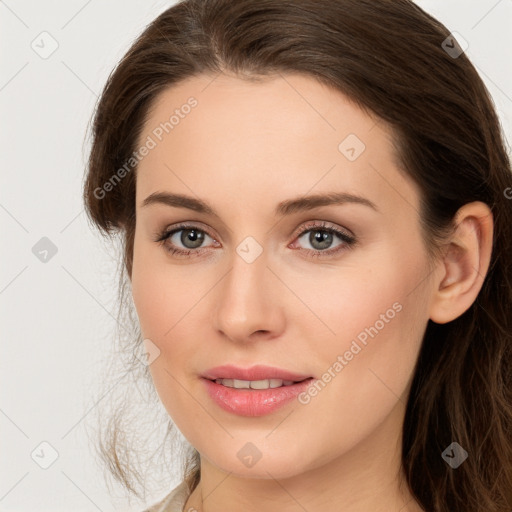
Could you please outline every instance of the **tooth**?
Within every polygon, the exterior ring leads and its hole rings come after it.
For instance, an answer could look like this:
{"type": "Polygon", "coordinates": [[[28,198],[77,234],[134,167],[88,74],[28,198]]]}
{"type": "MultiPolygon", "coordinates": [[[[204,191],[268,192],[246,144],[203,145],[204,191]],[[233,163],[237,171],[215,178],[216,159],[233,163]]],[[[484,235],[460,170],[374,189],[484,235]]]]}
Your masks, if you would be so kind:
{"type": "Polygon", "coordinates": [[[268,389],[269,387],[269,380],[268,379],[264,380],[251,381],[249,386],[253,389],[268,389]]]}
{"type": "Polygon", "coordinates": [[[249,389],[250,387],[250,381],[240,380],[236,379],[233,379],[233,385],[235,388],[242,389],[249,389]]]}
{"type": "Polygon", "coordinates": [[[221,384],[227,387],[238,389],[255,389],[259,390],[262,389],[275,388],[283,386],[288,386],[294,384],[295,382],[291,380],[272,379],[268,379],[253,381],[249,381],[237,379],[217,379],[214,381],[218,384],[221,384]]]}

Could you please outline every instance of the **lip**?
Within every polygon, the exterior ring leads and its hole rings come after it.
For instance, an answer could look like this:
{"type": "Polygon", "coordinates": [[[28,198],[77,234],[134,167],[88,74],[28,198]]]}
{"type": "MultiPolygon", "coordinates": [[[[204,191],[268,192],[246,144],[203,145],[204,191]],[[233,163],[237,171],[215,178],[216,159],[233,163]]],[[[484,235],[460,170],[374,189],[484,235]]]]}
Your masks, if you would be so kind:
{"type": "Polygon", "coordinates": [[[300,374],[279,368],[262,365],[258,365],[245,369],[231,365],[225,365],[212,368],[203,374],[201,379],[204,383],[209,396],[219,407],[225,411],[242,416],[253,417],[269,414],[291,402],[316,379],[310,375],[300,374]],[[232,388],[216,383],[214,379],[256,380],[275,379],[299,381],[291,385],[259,390],[253,389],[240,389],[232,388]]]}
{"type": "Polygon", "coordinates": [[[201,376],[210,380],[221,379],[226,379],[249,380],[249,381],[271,379],[276,379],[296,381],[301,381],[313,377],[310,375],[294,373],[284,369],[263,365],[256,365],[249,368],[243,368],[232,365],[221,365],[208,370],[201,376]]]}
{"type": "Polygon", "coordinates": [[[300,393],[304,392],[307,388],[315,379],[311,377],[303,381],[287,386],[259,390],[231,388],[204,378],[200,379],[205,383],[207,393],[210,397],[219,407],[228,412],[243,416],[254,417],[269,414],[286,405],[296,398],[300,393]]]}

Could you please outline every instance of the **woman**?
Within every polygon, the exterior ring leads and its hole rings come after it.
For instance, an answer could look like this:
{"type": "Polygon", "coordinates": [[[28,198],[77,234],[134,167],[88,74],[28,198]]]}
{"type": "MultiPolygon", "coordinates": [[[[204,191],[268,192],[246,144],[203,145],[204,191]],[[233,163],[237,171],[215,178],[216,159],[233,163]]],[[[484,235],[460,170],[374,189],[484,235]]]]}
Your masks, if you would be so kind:
{"type": "MultiPolygon", "coordinates": [[[[512,251],[511,166],[492,101],[479,76],[450,31],[410,1],[362,0],[187,0],[169,8],[147,27],[109,78],[96,110],[84,199],[90,218],[102,232],[122,234],[125,284],[130,288],[141,332],[133,341],[133,360],[144,359],[164,409],[194,450],[182,483],[150,510],[361,511],[509,512],[512,506],[512,430],[511,359],[512,251]]],[[[134,451],[122,444],[123,432],[112,422],[111,442],[102,445],[113,473],[131,489],[134,451]]]]}

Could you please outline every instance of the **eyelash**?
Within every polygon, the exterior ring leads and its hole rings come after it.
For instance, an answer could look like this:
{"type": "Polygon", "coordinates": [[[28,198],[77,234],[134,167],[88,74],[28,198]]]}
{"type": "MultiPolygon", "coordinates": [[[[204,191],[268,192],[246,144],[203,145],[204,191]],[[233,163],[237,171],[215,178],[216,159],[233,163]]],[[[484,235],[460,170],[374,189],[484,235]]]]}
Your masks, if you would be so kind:
{"type": "MultiPolygon", "coordinates": [[[[319,250],[303,249],[307,252],[311,253],[310,256],[315,257],[327,257],[341,252],[345,250],[352,249],[356,242],[356,238],[323,222],[320,223],[313,221],[304,226],[294,237],[299,238],[310,231],[314,231],[325,232],[336,235],[344,242],[335,248],[321,251],[319,250]]],[[[171,230],[166,229],[162,232],[156,234],[155,242],[163,246],[165,250],[171,254],[185,257],[193,253],[201,253],[204,248],[183,250],[175,247],[170,247],[166,242],[174,234],[183,230],[195,230],[207,235],[214,240],[216,239],[205,230],[193,225],[184,223],[176,226],[171,230]]]]}

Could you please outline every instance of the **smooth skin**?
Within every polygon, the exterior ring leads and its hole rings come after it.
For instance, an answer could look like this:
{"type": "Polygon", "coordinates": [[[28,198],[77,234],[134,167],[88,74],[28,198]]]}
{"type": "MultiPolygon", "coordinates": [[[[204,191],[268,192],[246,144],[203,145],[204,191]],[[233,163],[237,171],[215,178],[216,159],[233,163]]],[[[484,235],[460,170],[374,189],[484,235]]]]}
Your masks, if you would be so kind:
{"type": "Polygon", "coordinates": [[[222,74],[197,76],[164,91],[150,111],[139,140],[141,144],[150,136],[158,142],[138,165],[136,191],[136,223],[131,290],[143,333],[161,352],[149,368],[160,399],[180,431],[201,455],[201,481],[185,505],[204,512],[244,511],[411,512],[422,510],[401,482],[400,449],[405,405],[427,320],[444,323],[459,317],[475,301],[489,266],[493,226],[491,210],[481,202],[467,204],[457,212],[456,228],[438,260],[429,262],[420,227],[418,188],[398,167],[391,129],[382,121],[364,112],[339,92],[300,74],[275,75],[256,83],[222,74]],[[221,409],[209,398],[199,375],[211,367],[229,363],[243,367],[264,363],[320,378],[348,350],[359,334],[374,325],[397,302],[401,308],[308,404],[295,401],[263,417],[242,417],[221,409]],[[357,195],[375,204],[375,208],[356,202],[337,203],[276,216],[274,211],[281,201],[336,192],[357,195]],[[208,203],[215,214],[163,204],[142,205],[147,196],[157,192],[183,194],[208,203]],[[199,104],[159,141],[153,131],[193,95],[199,104]],[[203,232],[204,240],[197,245],[178,232],[163,244],[155,241],[158,234],[184,222],[203,232]],[[357,239],[351,247],[335,234],[320,244],[322,228],[306,228],[313,222],[337,229],[357,239]],[[236,249],[251,236],[263,251],[251,264],[236,249]],[[250,441],[262,455],[250,468],[236,454],[250,441]],[[366,146],[359,155],[340,151],[339,145],[352,133],[366,146]],[[170,254],[169,247],[192,251],[187,255],[170,254]]]}

